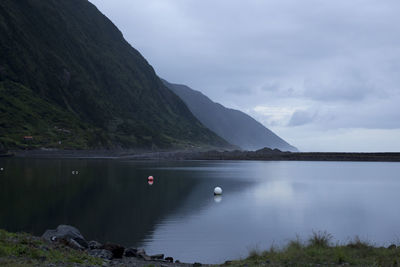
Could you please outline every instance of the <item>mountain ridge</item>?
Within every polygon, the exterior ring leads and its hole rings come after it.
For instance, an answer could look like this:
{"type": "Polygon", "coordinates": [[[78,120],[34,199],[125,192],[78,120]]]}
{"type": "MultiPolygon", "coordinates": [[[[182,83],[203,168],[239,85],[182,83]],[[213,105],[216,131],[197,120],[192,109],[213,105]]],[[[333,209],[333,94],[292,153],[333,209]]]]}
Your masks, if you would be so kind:
{"type": "Polygon", "coordinates": [[[0,128],[2,132],[0,136],[0,146],[15,148],[43,147],[68,148],[127,148],[138,147],[142,148],[207,147],[231,147],[227,142],[205,127],[193,116],[182,100],[166,87],[157,76],[153,68],[141,54],[128,43],[115,25],[92,4],[86,0],[59,1],[55,0],[26,0],[22,1],[2,0],[0,4],[0,91],[0,128]],[[23,140],[23,136],[34,136],[30,141],[23,140]]]}
{"type": "Polygon", "coordinates": [[[170,83],[162,78],[165,85],[173,91],[184,101],[191,111],[204,125],[229,142],[246,150],[257,150],[266,147],[274,149],[276,148],[283,151],[299,152],[296,148],[288,143],[250,116],[238,110],[227,108],[220,104],[214,102],[204,94],[185,85],[170,83]]]}

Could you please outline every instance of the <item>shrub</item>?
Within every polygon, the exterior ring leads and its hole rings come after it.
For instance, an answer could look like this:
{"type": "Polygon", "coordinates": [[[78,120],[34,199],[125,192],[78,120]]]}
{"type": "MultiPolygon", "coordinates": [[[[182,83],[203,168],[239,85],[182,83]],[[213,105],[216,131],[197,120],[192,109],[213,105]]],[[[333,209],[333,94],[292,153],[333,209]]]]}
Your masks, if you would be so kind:
{"type": "Polygon", "coordinates": [[[332,239],[332,235],[329,233],[325,231],[316,231],[318,232],[313,231],[312,235],[309,240],[309,244],[310,246],[321,247],[329,247],[330,243],[332,239]]]}
{"type": "Polygon", "coordinates": [[[354,239],[347,244],[347,247],[361,249],[363,249],[371,247],[371,245],[366,241],[361,241],[359,237],[357,235],[354,239]]]}

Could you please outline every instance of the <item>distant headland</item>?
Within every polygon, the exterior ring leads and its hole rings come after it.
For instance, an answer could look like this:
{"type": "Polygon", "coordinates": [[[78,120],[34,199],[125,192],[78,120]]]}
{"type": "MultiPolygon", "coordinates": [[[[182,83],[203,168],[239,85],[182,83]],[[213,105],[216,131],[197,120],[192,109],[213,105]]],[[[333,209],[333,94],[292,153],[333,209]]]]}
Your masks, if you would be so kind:
{"type": "Polygon", "coordinates": [[[400,162],[400,152],[376,152],[370,153],[348,152],[295,152],[281,151],[277,149],[264,148],[256,151],[229,150],[162,150],[158,151],[144,150],[66,150],[48,149],[26,150],[3,151],[0,156],[9,156],[33,158],[107,158],[118,159],[141,160],[249,160],[272,161],[351,161],[382,162],[400,162]]]}

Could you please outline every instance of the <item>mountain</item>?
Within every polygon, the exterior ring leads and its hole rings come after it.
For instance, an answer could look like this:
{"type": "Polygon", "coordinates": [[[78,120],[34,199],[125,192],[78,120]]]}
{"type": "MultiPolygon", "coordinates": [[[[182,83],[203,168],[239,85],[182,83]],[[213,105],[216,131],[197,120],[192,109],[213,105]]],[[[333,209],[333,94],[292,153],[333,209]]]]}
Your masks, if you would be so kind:
{"type": "Polygon", "coordinates": [[[192,89],[187,86],[178,84],[173,84],[163,80],[164,84],[179,96],[186,104],[194,115],[208,128],[232,144],[247,150],[255,150],[267,147],[272,149],[276,148],[283,151],[299,151],[295,148],[251,117],[241,111],[230,109],[212,101],[200,92],[192,89]]]}
{"type": "Polygon", "coordinates": [[[205,146],[228,147],[228,143],[205,127],[195,118],[183,102],[175,94],[165,87],[145,58],[126,41],[120,31],[92,4],[86,0],[0,0],[0,147],[17,148],[42,147],[73,148],[160,148],[205,146]]]}

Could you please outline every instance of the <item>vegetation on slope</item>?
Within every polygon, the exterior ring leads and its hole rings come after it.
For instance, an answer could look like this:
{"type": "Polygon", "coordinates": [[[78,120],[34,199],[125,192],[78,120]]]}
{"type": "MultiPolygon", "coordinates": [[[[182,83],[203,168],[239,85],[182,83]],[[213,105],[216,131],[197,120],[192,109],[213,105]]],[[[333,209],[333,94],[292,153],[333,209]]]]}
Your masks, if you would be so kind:
{"type": "Polygon", "coordinates": [[[22,1],[2,0],[0,4],[0,53],[1,111],[0,115],[1,129],[0,146],[13,147],[36,147],[40,146],[53,147],[59,141],[64,141],[65,147],[93,148],[100,147],[137,147],[152,148],[205,146],[228,146],[226,142],[201,124],[178,97],[164,86],[151,67],[141,54],[127,43],[118,29],[87,0],[60,1],[56,0],[26,0],[22,1]],[[28,144],[21,142],[24,135],[33,136],[34,142],[28,144]],[[54,126],[71,132],[71,137],[66,136],[54,126]],[[17,123],[11,123],[17,118],[17,123]]]}
{"type": "Polygon", "coordinates": [[[84,149],[99,144],[107,144],[107,139],[99,128],[92,128],[86,124],[79,121],[79,118],[57,106],[50,103],[40,98],[30,89],[19,84],[11,82],[0,82],[0,101],[2,104],[0,107],[0,127],[2,130],[2,135],[0,135],[0,143],[13,147],[23,148],[39,146],[45,143],[47,147],[84,149]],[[30,135],[34,136],[34,140],[23,140],[24,135],[30,135]]]}

